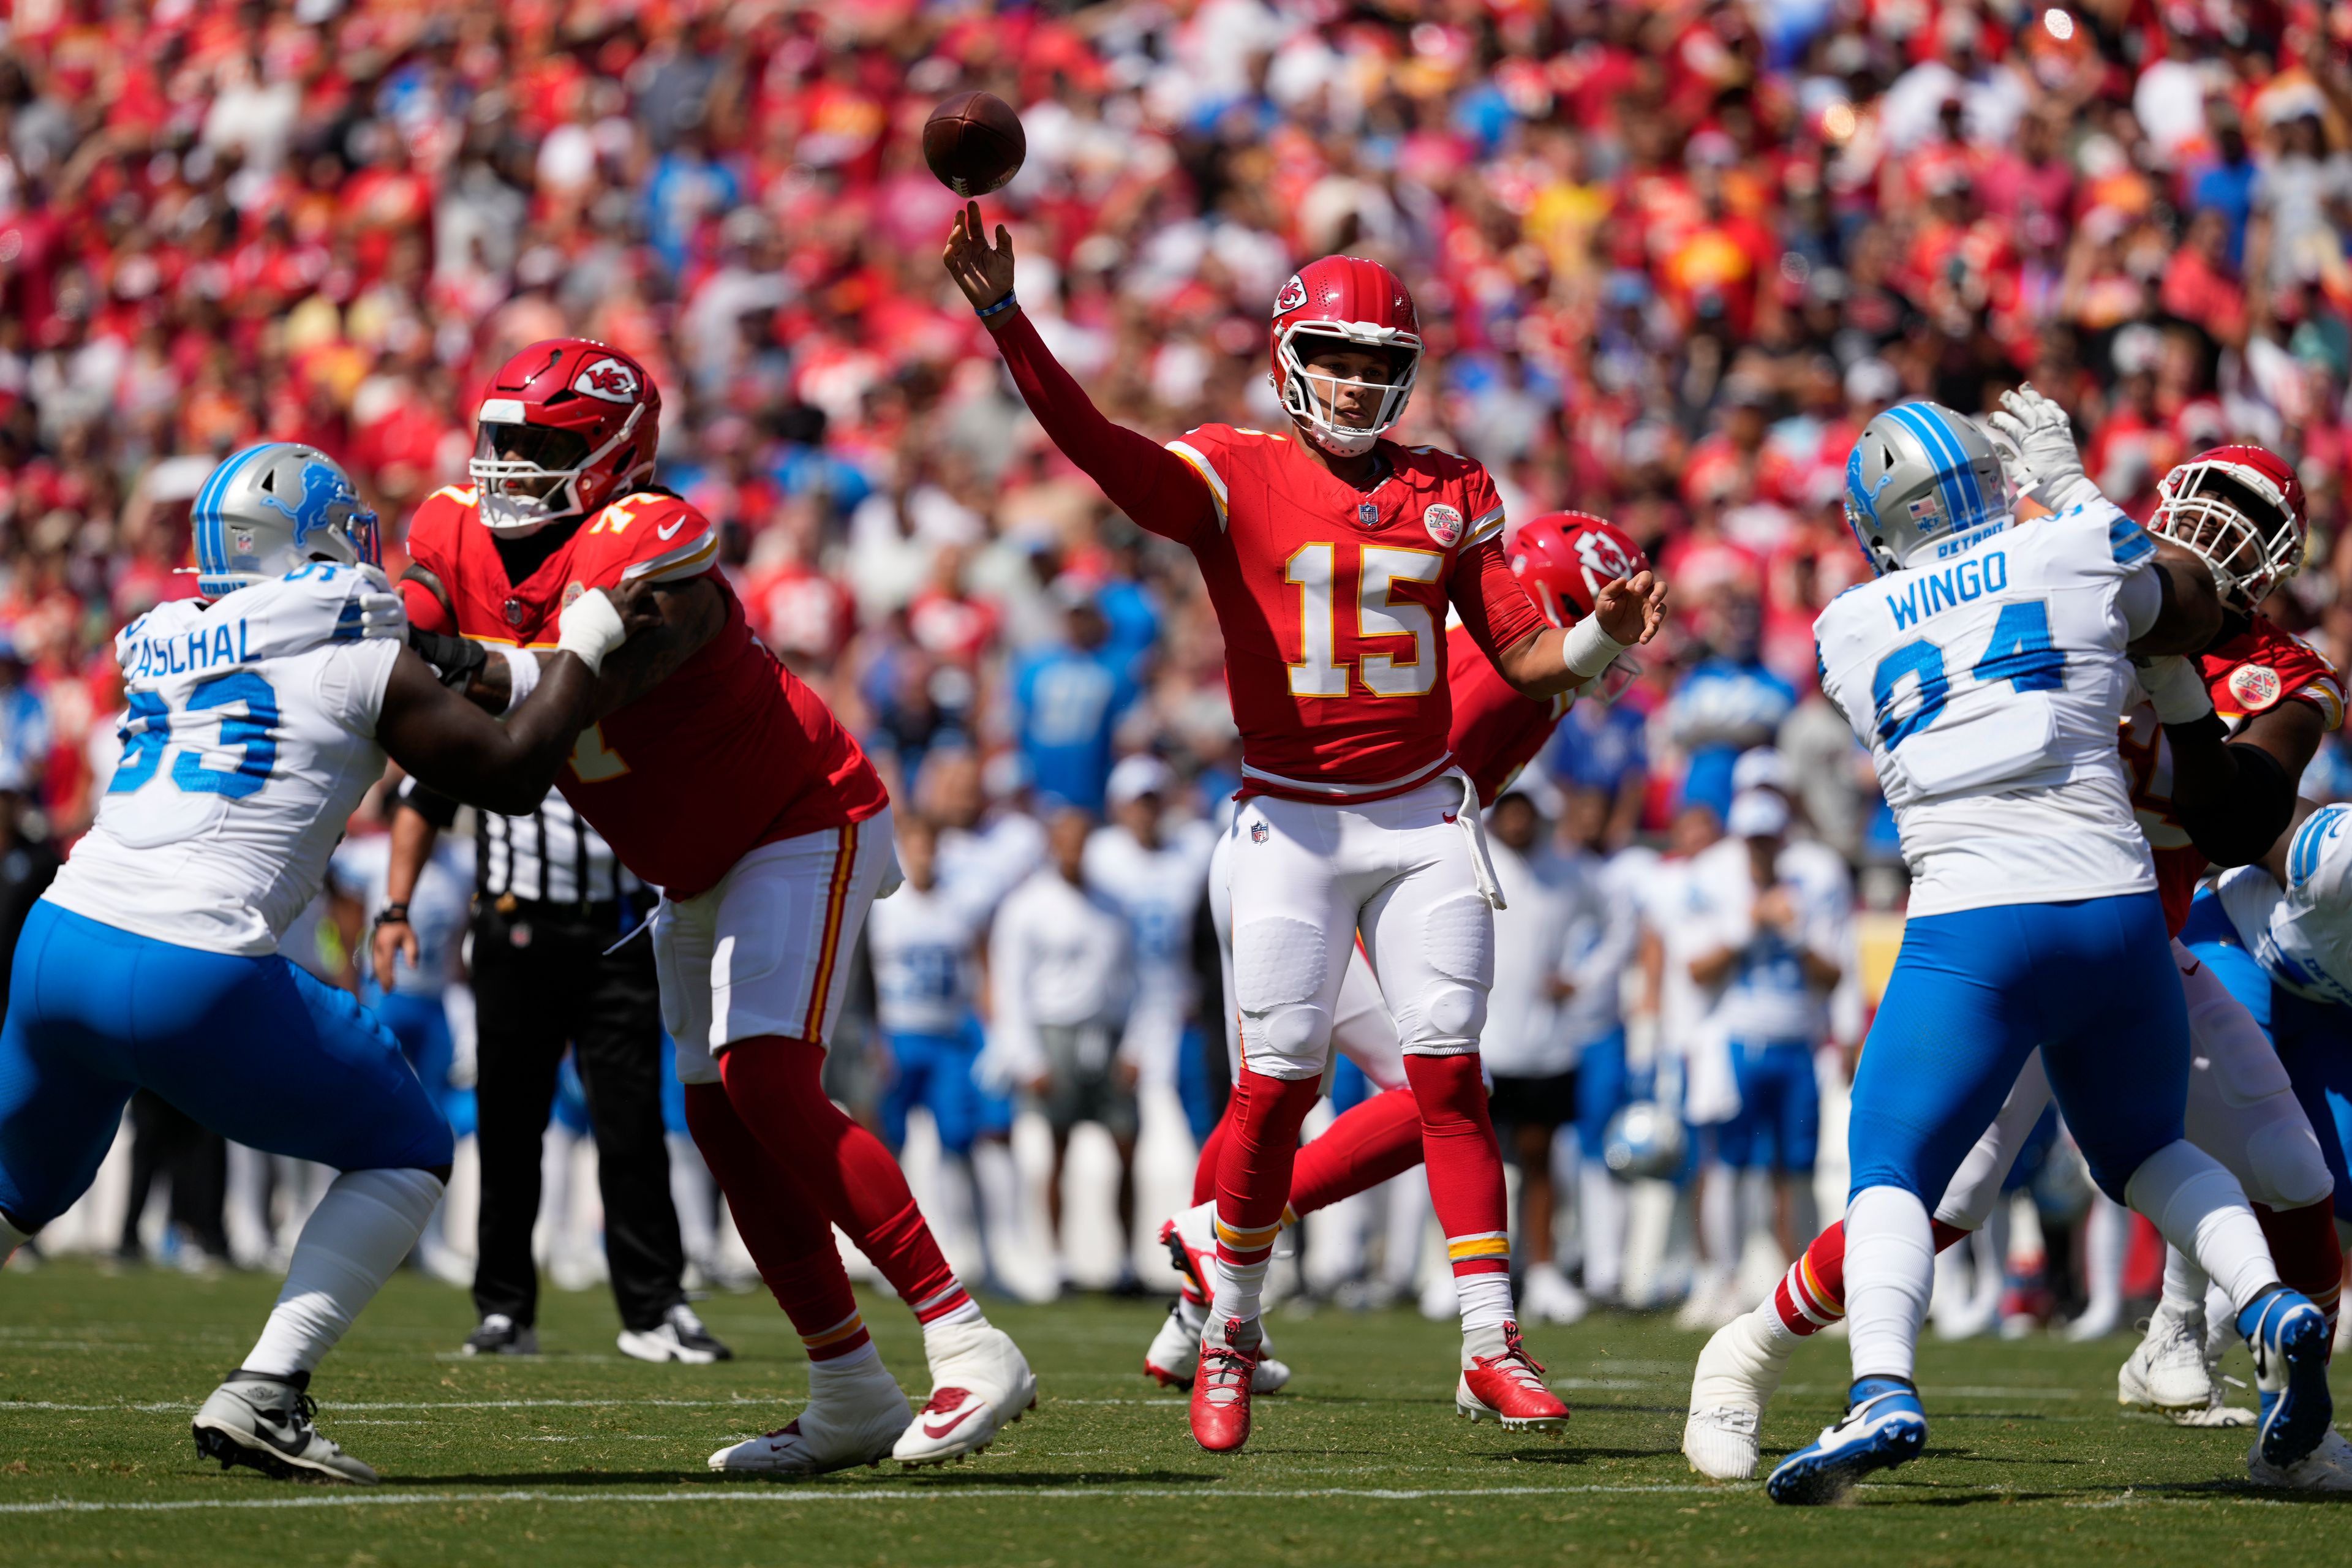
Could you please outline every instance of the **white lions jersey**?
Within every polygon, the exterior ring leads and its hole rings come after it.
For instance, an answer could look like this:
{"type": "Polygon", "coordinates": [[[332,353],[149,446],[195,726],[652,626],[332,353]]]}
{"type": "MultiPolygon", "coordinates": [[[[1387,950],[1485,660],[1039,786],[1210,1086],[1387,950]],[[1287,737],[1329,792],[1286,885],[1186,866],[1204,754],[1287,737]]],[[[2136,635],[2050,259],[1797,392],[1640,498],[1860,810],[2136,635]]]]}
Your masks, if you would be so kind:
{"type": "Polygon", "coordinates": [[[1198,984],[1190,957],[1193,927],[1218,837],[1203,821],[1172,822],[1158,847],[1146,847],[1125,826],[1114,825],[1097,829],[1088,837],[1082,869],[1089,889],[1114,903],[1129,920],[1134,979],[1126,1044],[1128,1054],[1151,1081],[1173,1082],[1181,1034],[1195,1014],[1198,984]]]}
{"type": "MultiPolygon", "coordinates": [[[[405,995],[441,996],[457,976],[457,958],[471,918],[474,844],[468,839],[442,834],[420,871],[408,901],[409,924],[418,944],[418,962],[412,965],[404,952],[395,959],[394,991],[405,995]]],[[[357,890],[369,925],[389,902],[387,889],[391,843],[390,834],[377,834],[345,842],[332,854],[331,864],[338,879],[357,890]]]]}
{"type": "Polygon", "coordinates": [[[979,933],[985,921],[968,903],[937,885],[926,892],[908,880],[888,897],[875,901],[867,916],[866,932],[876,981],[877,1022],[886,1032],[943,1036],[955,1036],[972,1014],[977,987],[976,960],[979,933]]]}
{"type": "Polygon", "coordinates": [[[114,647],[129,696],[120,730],[124,750],[93,824],[45,897],[75,912],[140,935],[205,951],[240,955],[268,955],[322,885],[331,856],[353,809],[383,772],[386,755],[373,738],[384,693],[404,641],[399,626],[362,641],[360,594],[389,591],[381,572],[313,562],[281,579],[244,588],[209,605],[190,599],[161,605],[119,633],[114,647]]]}
{"type": "Polygon", "coordinates": [[[2121,713],[2137,690],[2125,645],[2152,626],[2161,605],[2153,538],[2113,504],[2103,500],[2001,531],[1931,565],[1907,568],[1845,591],[1815,622],[1822,689],[1870,751],[1913,877],[1909,913],[1927,915],[1991,906],[2105,897],[2154,889],[2148,845],[2135,818],[2116,743],[2121,713]]]}
{"type": "Polygon", "coordinates": [[[2312,1000],[2352,1007],[2352,805],[2337,804],[2322,808],[2297,827],[2289,844],[2286,887],[2283,889],[2260,864],[2231,869],[2216,887],[2223,907],[2249,952],[2280,984],[2312,1000]]]}

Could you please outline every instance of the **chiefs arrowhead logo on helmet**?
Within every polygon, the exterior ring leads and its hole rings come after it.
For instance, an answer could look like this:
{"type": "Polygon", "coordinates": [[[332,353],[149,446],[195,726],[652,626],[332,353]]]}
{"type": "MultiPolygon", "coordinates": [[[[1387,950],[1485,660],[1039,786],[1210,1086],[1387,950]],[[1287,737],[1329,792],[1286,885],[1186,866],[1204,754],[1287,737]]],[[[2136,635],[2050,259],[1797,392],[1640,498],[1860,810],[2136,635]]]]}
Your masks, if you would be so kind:
{"type": "Polygon", "coordinates": [[[1278,292],[1273,306],[1273,315],[1277,318],[1304,305],[1307,301],[1307,292],[1301,278],[1295,272],[1278,292]]]}
{"type": "Polygon", "coordinates": [[[1580,511],[1566,510],[1535,517],[1518,528],[1507,547],[1509,561],[1540,612],[1555,626],[1568,626],[1593,612],[1601,589],[1612,581],[1629,578],[1652,569],[1643,552],[1631,537],[1606,520],[1580,511]]]}
{"type": "Polygon", "coordinates": [[[610,402],[627,405],[638,401],[640,387],[636,374],[631,367],[614,358],[605,357],[585,366],[573,382],[572,390],[610,402]]]}

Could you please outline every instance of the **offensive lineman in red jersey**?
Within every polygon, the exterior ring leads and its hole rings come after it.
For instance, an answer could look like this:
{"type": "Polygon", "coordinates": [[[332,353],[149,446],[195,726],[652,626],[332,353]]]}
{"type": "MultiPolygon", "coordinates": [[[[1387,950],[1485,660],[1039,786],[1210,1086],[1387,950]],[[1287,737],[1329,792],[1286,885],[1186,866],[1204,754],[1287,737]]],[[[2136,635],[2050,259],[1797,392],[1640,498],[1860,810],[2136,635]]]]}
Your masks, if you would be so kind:
{"type": "Polygon", "coordinates": [[[1451,706],[1439,626],[1449,601],[1486,656],[1520,694],[1545,700],[1601,673],[1626,646],[1654,635],[1664,591],[1648,577],[1605,585],[1597,612],[1568,633],[1548,626],[1504,562],[1502,506],[1483,468],[1455,455],[1383,441],[1411,394],[1422,348],[1410,295],[1383,266],[1328,257],[1297,273],[1275,300],[1271,380],[1294,424],[1285,434],[1206,425],[1165,447],[1107,421],[1055,360],[1016,303],[1010,234],[989,245],[975,202],[958,216],[942,260],[996,340],[1028,405],[1057,445],[1139,525],[1190,547],[1198,561],[1226,644],[1229,692],[1243,741],[1244,793],[1234,822],[1229,869],[1244,1058],[1218,1173],[1217,1311],[1205,1330],[1191,1408],[1192,1434],[1210,1451],[1234,1450],[1247,1440],[1262,1282],[1287,1197],[1299,1127],[1318,1092],[1349,954],[1360,933],[1398,1031],[1423,1128],[1435,1207],[1457,1265],[1465,1333],[1462,1372],[1507,1425],[1556,1428],[1567,1415],[1519,1347],[1509,1290],[1503,1176],[1475,1056],[1492,966],[1494,881],[1480,841],[1475,789],[1448,751],[1451,706]]]}
{"type": "MultiPolygon", "coordinates": [[[[2309,525],[2303,490],[2290,466],[2262,447],[2231,445],[2200,453],[2165,476],[2149,531],[2193,551],[2210,565],[2226,609],[2220,636],[2199,658],[2199,669],[2249,788],[2198,813],[2175,804],[2172,752],[2146,700],[2126,713],[2120,742],[2137,815],[2149,841],[2168,927],[2178,936],[2207,866],[2257,860],[2286,826],[2295,782],[2326,735],[2344,722],[2344,682],[2323,657],[2262,615],[2256,605],[2302,563],[2309,525]]],[[[2251,1196],[2283,1279],[2310,1296],[2334,1322],[2343,1263],[2326,1162],[2285,1073],[2258,1023],[2176,939],[2196,1054],[2186,1117],[2189,1140],[2227,1166],[2251,1196]]],[[[1696,1366],[1683,1450],[1696,1470],[1718,1479],[1747,1479],[1757,1463],[1759,1419],[1797,1342],[1844,1316],[1843,1223],[1816,1237],[1769,1300],[1716,1333],[1696,1366]]],[[[2236,1425],[2242,1413],[2225,1410],[2207,1350],[2204,1277],[2190,1259],[2168,1252],[2162,1301],[2118,1379],[2123,1403],[2153,1406],[2182,1425],[2236,1425]]],[[[1934,1215],[1936,1247],[1948,1247],[1982,1225],[2025,1136],[2050,1100],[2036,1058],[1947,1191],[1934,1215]]],[[[2285,1471],[2250,1459],[2257,1483],[2305,1489],[2352,1490],[2352,1451],[2336,1436],[2285,1471]]]]}
{"type": "MultiPolygon", "coordinates": [[[[1404,1079],[1398,1032],[1360,948],[1350,960],[1334,1019],[1333,1042],[1380,1090],[1341,1115],[1297,1153],[1283,1224],[1379,1184],[1423,1162],[1423,1149],[1420,1115],[1404,1079]]],[[[1624,657],[1593,687],[1531,701],[1506,683],[1463,626],[1448,633],[1449,678],[1454,697],[1451,749],[1476,788],[1481,808],[1491,806],[1551,736],[1575,700],[1616,698],[1639,670],[1624,657]]],[[[1587,513],[1569,511],[1541,515],[1518,527],[1507,546],[1511,567],[1550,625],[1565,627],[1591,614],[1602,586],[1651,570],[1641,548],[1613,524],[1587,513]]],[[[1184,1279],[1183,1289],[1147,1352],[1144,1373],[1163,1384],[1191,1388],[1213,1289],[1215,1181],[1231,1105],[1199,1152],[1192,1193],[1193,1206],[1164,1224],[1160,1235],[1184,1279]]],[[[1230,838],[1221,840],[1208,874],[1212,912],[1224,950],[1229,1048],[1238,1068],[1241,1043],[1233,1034],[1232,911],[1223,893],[1230,838]]],[[[1287,1382],[1289,1368],[1264,1356],[1254,1377],[1255,1393],[1272,1393],[1287,1382]]],[[[1465,1414],[1485,1414],[1475,1403],[1460,1402],[1465,1414]]]]}
{"type": "MultiPolygon", "coordinates": [[[[473,488],[436,490],[412,520],[403,594],[415,626],[498,647],[500,661],[473,653],[478,693],[492,707],[528,686],[562,605],[595,587],[649,583],[664,616],[622,707],[582,735],[558,785],[633,872],[664,892],[652,923],[666,1025],[675,1040],[690,1128],[763,1275],[811,1354],[811,1403],[793,1425],[711,1456],[712,1468],[803,1473],[878,1460],[934,1463],[976,1450],[1034,1404],[1034,1380],[1016,1347],[984,1319],[945,1263],[897,1165],[878,1141],[836,1109],[818,1083],[826,1037],[846,990],[850,957],[869,902],[897,885],[887,795],[859,746],[820,700],[758,642],[718,564],[718,533],[692,506],[651,484],[660,395],[635,362],[597,342],[563,338],[530,345],[499,369],[481,406],[473,488]],[[838,1224],[884,1274],[921,1321],[936,1392],[914,1420],[861,1322],[830,1232],[838,1224]]],[[[430,847],[429,833],[412,828],[398,840],[388,892],[400,903],[430,847]]],[[[394,926],[378,934],[379,964],[408,933],[394,926]]]]}

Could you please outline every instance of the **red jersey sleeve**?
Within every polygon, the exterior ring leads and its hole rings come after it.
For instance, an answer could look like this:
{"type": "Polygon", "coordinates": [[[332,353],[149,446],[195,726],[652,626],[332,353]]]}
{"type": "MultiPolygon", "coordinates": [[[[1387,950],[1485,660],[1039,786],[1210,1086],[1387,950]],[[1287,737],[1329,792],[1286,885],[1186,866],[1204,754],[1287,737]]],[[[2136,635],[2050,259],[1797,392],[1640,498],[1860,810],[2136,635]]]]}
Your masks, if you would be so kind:
{"type": "Polygon", "coordinates": [[[2342,677],[2326,657],[2301,639],[2258,616],[2245,632],[2203,657],[2202,668],[2217,713],[2233,726],[2288,700],[2303,701],[2321,713],[2327,731],[2340,729],[2345,720],[2346,694],[2342,677]]]}
{"type": "Polygon", "coordinates": [[[427,496],[412,517],[404,543],[413,572],[427,575],[432,581],[422,581],[415,575],[404,575],[397,585],[412,624],[430,633],[457,634],[460,626],[451,607],[456,595],[457,564],[453,530],[466,523],[471,493],[446,487],[427,496]]]}
{"type": "Polygon", "coordinates": [[[580,582],[588,588],[611,587],[632,582],[678,583],[710,573],[719,565],[719,532],[698,510],[676,496],[645,490],[608,504],[583,529],[577,563],[580,582]]]}
{"type": "Polygon", "coordinates": [[[1188,546],[1212,520],[1223,525],[1226,500],[1211,468],[1175,449],[1181,442],[1165,447],[1105,417],[1047,348],[1024,312],[1016,308],[1010,321],[993,337],[1025,402],[1055,444],[1138,526],[1188,546]]]}
{"type": "Polygon", "coordinates": [[[1509,564],[1497,530],[1477,544],[1459,552],[1448,593],[1469,633],[1491,662],[1504,649],[1508,649],[1549,626],[1509,564]]]}

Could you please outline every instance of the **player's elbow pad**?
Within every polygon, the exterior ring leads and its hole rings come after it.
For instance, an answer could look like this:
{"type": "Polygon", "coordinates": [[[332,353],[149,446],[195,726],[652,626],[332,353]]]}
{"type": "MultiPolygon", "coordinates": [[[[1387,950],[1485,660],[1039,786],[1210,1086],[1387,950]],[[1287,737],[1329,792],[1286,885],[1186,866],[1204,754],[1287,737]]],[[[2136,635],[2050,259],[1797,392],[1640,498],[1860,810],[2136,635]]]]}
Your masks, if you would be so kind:
{"type": "Polygon", "coordinates": [[[2226,868],[2251,864],[2262,858],[2289,825],[2295,798],[2294,785],[2282,764],[2268,752],[2249,743],[2231,743],[2223,749],[2234,763],[2231,784],[2213,800],[2194,810],[2182,810],[2180,820],[2195,845],[2213,864],[2226,868]]]}

